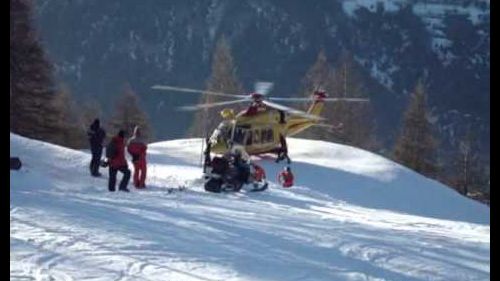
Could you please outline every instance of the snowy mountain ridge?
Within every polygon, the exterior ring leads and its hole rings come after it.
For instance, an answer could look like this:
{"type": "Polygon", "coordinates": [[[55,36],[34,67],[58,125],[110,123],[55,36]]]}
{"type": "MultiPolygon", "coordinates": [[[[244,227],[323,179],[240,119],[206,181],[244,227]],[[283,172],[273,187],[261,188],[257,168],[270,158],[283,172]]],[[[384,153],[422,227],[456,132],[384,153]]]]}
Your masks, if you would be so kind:
{"type": "MultiPolygon", "coordinates": [[[[489,8],[490,5],[489,0],[465,1],[444,1],[440,0],[432,1],[415,1],[401,0],[397,1],[365,0],[347,0],[342,2],[342,7],[345,13],[351,17],[356,19],[356,11],[363,7],[374,14],[380,10],[389,13],[396,13],[406,7],[410,6],[413,13],[421,18],[432,37],[432,49],[446,66],[457,56],[451,52],[450,49],[454,42],[447,37],[445,33],[446,29],[445,18],[451,16],[464,16],[475,26],[486,23],[489,24],[490,13],[489,8]]],[[[389,84],[386,79],[380,78],[377,74],[372,72],[372,76],[385,86],[390,89],[392,88],[392,80],[389,84]]],[[[485,41],[484,36],[489,36],[483,31],[479,30],[483,38],[480,41],[485,41]]]]}
{"type": "Polygon", "coordinates": [[[354,280],[488,280],[490,269],[490,244],[489,207],[463,197],[446,187],[372,153],[337,144],[299,139],[289,139],[290,155],[294,161],[292,168],[296,176],[296,187],[284,189],[275,184],[274,176],[282,167],[268,159],[253,159],[265,168],[270,182],[270,189],[261,193],[211,194],[203,191],[199,168],[201,139],[176,140],[150,144],[148,151],[148,189],[123,193],[107,193],[107,178],[92,178],[87,174],[90,154],[24,138],[11,133],[11,155],[20,157],[24,165],[23,170],[10,172],[11,206],[11,279],[62,280],[354,280]],[[166,190],[186,185],[187,190],[170,193],[166,190]]]}
{"type": "Polygon", "coordinates": [[[424,1],[396,0],[344,0],[342,3],[342,7],[345,13],[352,17],[355,17],[355,11],[362,7],[367,9],[371,12],[375,12],[379,9],[382,9],[386,12],[397,12],[404,8],[404,7],[411,6],[414,13],[419,16],[425,21],[429,22],[434,18],[443,18],[448,15],[466,15],[469,20],[474,24],[477,24],[486,20],[488,20],[490,13],[489,14],[490,1],[488,0],[460,1],[450,0],[428,0],[424,1]]]}

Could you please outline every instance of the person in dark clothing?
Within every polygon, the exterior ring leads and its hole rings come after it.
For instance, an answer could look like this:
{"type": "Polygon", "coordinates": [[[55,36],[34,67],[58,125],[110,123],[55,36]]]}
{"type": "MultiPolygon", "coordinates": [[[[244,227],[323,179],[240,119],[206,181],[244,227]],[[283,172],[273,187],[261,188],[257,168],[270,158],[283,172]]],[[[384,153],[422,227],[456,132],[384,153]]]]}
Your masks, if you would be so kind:
{"type": "Polygon", "coordinates": [[[119,190],[122,191],[129,192],[127,186],[129,182],[131,173],[128,167],[127,162],[125,158],[125,132],[121,129],[118,134],[112,138],[111,142],[107,149],[113,147],[113,154],[109,159],[109,178],[108,187],[109,191],[115,191],[116,180],[117,172],[120,171],[123,175],[122,179],[119,186],[119,190]]]}
{"type": "Polygon", "coordinates": [[[103,142],[106,136],[105,131],[100,127],[100,123],[99,119],[95,119],[91,125],[87,133],[89,140],[91,150],[92,158],[90,164],[90,171],[91,175],[97,177],[102,175],[99,172],[100,161],[102,154],[103,146],[103,142]]]}
{"type": "Polygon", "coordinates": [[[275,162],[277,163],[281,161],[286,159],[288,164],[292,163],[290,157],[289,159],[287,145],[285,137],[280,132],[280,151],[278,152],[278,156],[275,162]]]}
{"type": "Polygon", "coordinates": [[[285,118],[285,114],[284,111],[280,110],[279,113],[280,115],[279,124],[286,124],[285,118]]]}
{"type": "Polygon", "coordinates": [[[224,157],[232,162],[234,166],[238,171],[238,178],[243,182],[247,182],[250,174],[250,160],[249,162],[250,156],[246,152],[243,147],[239,145],[234,145],[232,149],[225,153],[224,157]]]}

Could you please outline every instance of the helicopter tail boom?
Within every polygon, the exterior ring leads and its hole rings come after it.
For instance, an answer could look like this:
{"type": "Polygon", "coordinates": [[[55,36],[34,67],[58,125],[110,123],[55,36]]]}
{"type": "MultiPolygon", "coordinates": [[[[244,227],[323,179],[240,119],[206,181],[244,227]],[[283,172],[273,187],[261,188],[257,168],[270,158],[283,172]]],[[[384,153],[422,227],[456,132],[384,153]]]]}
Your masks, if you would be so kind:
{"type": "Polygon", "coordinates": [[[309,114],[319,117],[323,109],[324,105],[324,99],[326,98],[326,94],[323,92],[315,92],[313,95],[313,99],[312,103],[309,108],[307,112],[309,114]]]}
{"type": "MultiPolygon", "coordinates": [[[[292,136],[297,134],[301,132],[310,127],[319,123],[320,119],[316,120],[308,118],[294,118],[289,120],[287,126],[287,136],[292,136]]],[[[324,107],[324,103],[326,96],[325,92],[320,91],[316,91],[313,95],[313,100],[308,110],[307,109],[307,114],[312,116],[316,116],[319,118],[321,113],[324,107]]]]}

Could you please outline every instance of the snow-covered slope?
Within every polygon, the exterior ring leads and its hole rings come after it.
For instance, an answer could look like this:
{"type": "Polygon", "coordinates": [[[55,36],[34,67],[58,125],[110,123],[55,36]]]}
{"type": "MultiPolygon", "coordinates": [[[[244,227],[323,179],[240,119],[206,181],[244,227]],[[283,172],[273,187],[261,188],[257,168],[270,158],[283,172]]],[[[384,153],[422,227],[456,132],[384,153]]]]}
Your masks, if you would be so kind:
{"type": "MultiPolygon", "coordinates": [[[[377,155],[349,147],[328,143],[297,139],[290,139],[289,144],[298,186],[291,189],[282,189],[272,183],[269,190],[261,193],[215,194],[205,193],[199,180],[201,141],[196,139],[171,141],[150,145],[149,186],[147,190],[128,193],[107,193],[106,178],[95,179],[88,176],[89,154],[11,135],[11,155],[20,156],[25,168],[11,174],[11,279],[62,280],[489,280],[490,229],[488,207],[462,197],[446,187],[418,175],[377,155]],[[167,188],[182,186],[187,186],[188,191],[168,193],[167,188]]],[[[266,169],[271,180],[281,166],[266,159],[257,159],[266,169]]]]}

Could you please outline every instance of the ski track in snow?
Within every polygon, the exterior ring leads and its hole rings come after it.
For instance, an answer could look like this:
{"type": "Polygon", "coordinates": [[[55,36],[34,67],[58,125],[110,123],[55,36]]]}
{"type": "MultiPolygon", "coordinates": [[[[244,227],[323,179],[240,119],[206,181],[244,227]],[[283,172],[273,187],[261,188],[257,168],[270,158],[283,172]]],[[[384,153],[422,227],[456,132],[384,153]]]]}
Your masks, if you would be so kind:
{"type": "Polygon", "coordinates": [[[323,163],[323,170],[297,171],[297,186],[288,190],[278,187],[272,179],[281,166],[262,160],[271,183],[267,191],[260,193],[213,194],[204,192],[199,176],[199,140],[183,140],[160,143],[149,147],[149,189],[127,193],[110,193],[106,192],[107,176],[97,179],[88,177],[89,154],[42,143],[11,135],[11,154],[20,156],[25,165],[20,172],[11,172],[11,261],[10,280],[321,280],[490,280],[490,241],[489,208],[456,196],[449,190],[440,191],[437,187],[428,187],[429,192],[438,191],[429,197],[449,196],[448,208],[462,207],[465,211],[476,210],[476,217],[446,212],[429,203],[433,210],[422,211],[416,203],[405,202],[412,208],[393,204],[377,197],[378,191],[370,191],[370,185],[356,178],[366,172],[363,180],[372,181],[374,185],[382,182],[391,189],[391,183],[403,184],[402,177],[417,177],[401,167],[365,152],[355,153],[360,165],[346,158],[351,153],[339,145],[333,153],[354,169],[350,175],[339,174],[342,164],[326,160],[332,155],[316,154],[311,148],[306,154],[293,147],[305,140],[290,140],[294,170],[308,162],[323,163]],[[330,184],[344,188],[350,182],[352,194],[324,188],[330,184]],[[361,184],[368,198],[360,198],[354,184],[361,184]],[[166,189],[187,186],[187,190],[168,193],[166,189]],[[333,172],[337,181],[329,181],[328,171],[333,172]]]}

